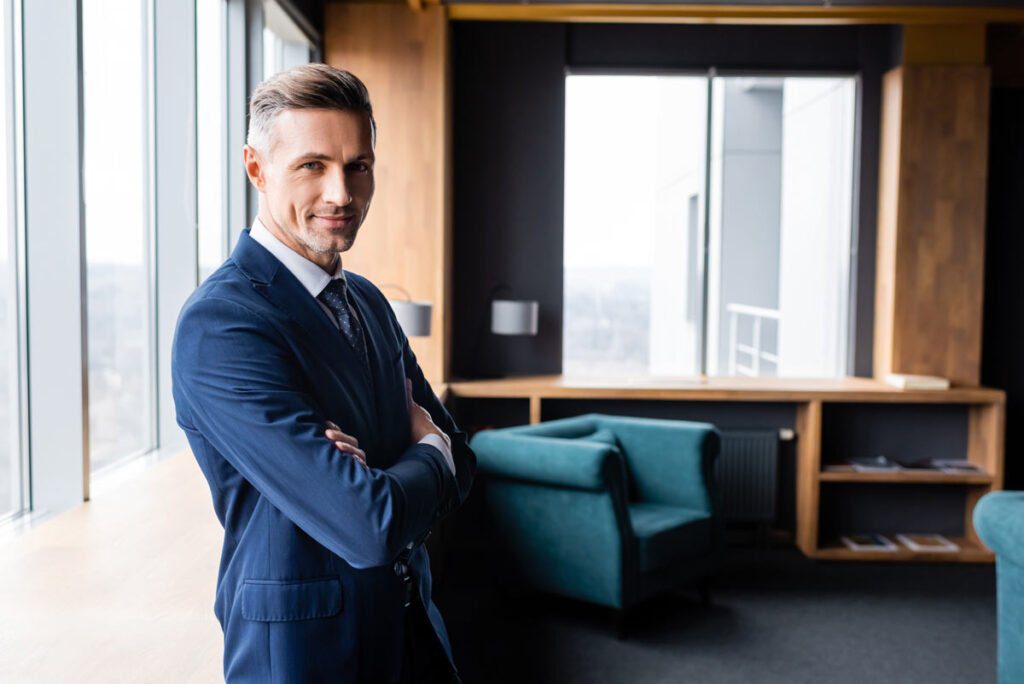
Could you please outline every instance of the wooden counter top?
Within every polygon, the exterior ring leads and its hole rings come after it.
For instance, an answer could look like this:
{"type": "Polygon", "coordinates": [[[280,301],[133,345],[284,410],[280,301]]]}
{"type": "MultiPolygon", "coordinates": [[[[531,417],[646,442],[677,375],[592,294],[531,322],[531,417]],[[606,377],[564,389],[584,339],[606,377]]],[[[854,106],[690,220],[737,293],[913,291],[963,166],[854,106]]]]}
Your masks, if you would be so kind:
{"type": "Polygon", "coordinates": [[[483,380],[451,380],[447,386],[449,394],[456,397],[499,398],[653,399],[664,400],[804,402],[814,400],[841,402],[951,403],[975,404],[1005,403],[1005,393],[1001,390],[982,387],[954,387],[947,390],[903,390],[873,379],[853,377],[830,379],[718,377],[703,379],[688,377],[643,377],[607,379],[575,378],[558,375],[541,375],[483,380]]]}

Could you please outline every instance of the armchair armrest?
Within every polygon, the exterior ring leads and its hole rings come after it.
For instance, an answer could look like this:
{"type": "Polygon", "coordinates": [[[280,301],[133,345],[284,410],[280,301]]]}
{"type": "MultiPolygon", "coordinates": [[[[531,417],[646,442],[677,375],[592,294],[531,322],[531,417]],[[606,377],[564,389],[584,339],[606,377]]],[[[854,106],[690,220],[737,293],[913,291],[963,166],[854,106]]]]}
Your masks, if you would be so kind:
{"type": "Polygon", "coordinates": [[[977,502],[972,516],[975,529],[984,543],[1000,557],[1007,560],[1020,567],[1024,567],[1024,492],[1014,491],[998,491],[986,494],[977,502]]]}
{"type": "Polygon", "coordinates": [[[646,502],[680,506],[711,513],[715,506],[715,498],[713,468],[720,449],[720,438],[717,429],[710,423],[592,414],[599,426],[609,428],[619,441],[630,473],[630,478],[638,499],[646,502]]]}
{"type": "Polygon", "coordinates": [[[504,430],[486,430],[476,434],[471,441],[471,447],[476,454],[480,471],[496,477],[522,480],[541,484],[596,491],[609,490],[616,478],[622,479],[621,455],[615,447],[599,443],[511,433],[504,430]]]}

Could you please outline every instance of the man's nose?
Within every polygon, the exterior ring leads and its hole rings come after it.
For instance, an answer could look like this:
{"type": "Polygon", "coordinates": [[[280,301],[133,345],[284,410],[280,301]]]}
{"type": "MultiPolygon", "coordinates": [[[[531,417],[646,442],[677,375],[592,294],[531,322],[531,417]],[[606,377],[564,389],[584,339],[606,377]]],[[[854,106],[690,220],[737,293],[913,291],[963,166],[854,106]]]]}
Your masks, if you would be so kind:
{"type": "Polygon", "coordinates": [[[327,204],[333,204],[341,206],[345,206],[351,202],[353,198],[347,184],[344,169],[330,174],[329,173],[325,181],[324,194],[323,200],[327,204]]]}

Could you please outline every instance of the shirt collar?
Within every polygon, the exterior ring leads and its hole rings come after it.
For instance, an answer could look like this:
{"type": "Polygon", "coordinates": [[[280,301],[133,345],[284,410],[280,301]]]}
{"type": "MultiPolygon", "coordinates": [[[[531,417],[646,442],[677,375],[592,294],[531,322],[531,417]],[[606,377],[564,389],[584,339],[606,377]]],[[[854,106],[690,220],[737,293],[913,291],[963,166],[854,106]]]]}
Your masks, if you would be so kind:
{"type": "Polygon", "coordinates": [[[332,276],[328,275],[321,267],[293,250],[269,231],[257,215],[250,229],[250,237],[263,246],[287,268],[313,297],[317,297],[332,280],[337,279],[346,280],[340,258],[336,273],[332,276]]]}

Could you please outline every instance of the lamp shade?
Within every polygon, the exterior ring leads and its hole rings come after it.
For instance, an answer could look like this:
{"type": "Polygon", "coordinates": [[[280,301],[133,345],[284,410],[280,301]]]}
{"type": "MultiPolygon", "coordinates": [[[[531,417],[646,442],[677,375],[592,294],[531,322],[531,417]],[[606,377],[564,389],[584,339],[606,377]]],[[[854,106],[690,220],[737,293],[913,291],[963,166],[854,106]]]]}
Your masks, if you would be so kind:
{"type": "Polygon", "coordinates": [[[395,313],[397,319],[407,337],[430,336],[432,305],[430,302],[403,300],[388,300],[395,313]]]}
{"type": "Polygon", "coordinates": [[[538,318],[539,306],[537,301],[531,300],[505,300],[495,299],[492,303],[492,320],[491,329],[492,333],[502,335],[536,335],[538,328],[538,318]]]}

